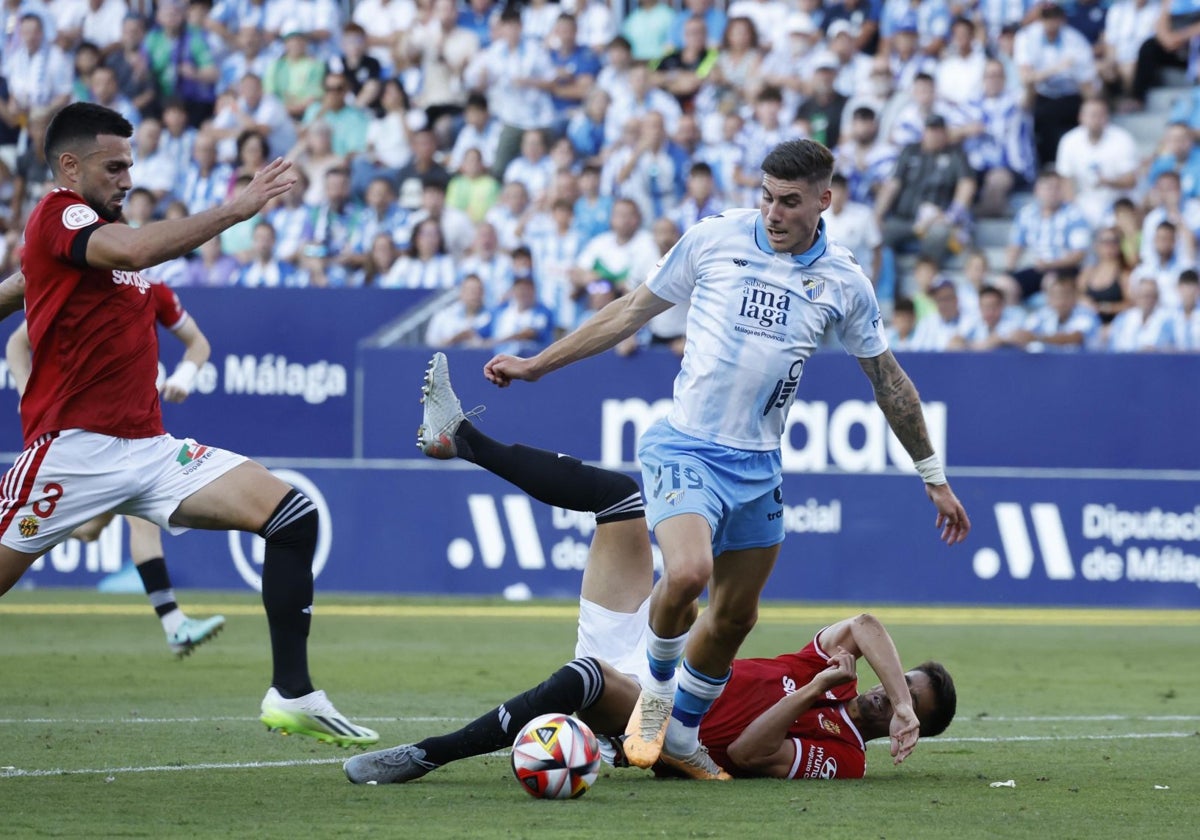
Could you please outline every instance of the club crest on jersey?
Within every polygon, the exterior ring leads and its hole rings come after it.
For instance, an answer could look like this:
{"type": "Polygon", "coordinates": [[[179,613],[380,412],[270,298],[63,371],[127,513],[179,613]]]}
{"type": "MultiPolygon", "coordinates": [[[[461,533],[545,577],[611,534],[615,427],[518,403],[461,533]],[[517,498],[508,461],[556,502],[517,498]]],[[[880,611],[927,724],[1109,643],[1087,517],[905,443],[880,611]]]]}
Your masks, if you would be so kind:
{"type": "Polygon", "coordinates": [[[95,210],[84,204],[72,204],[64,209],[62,216],[62,225],[69,230],[78,230],[93,224],[98,221],[98,215],[95,210]]]}
{"type": "Polygon", "coordinates": [[[814,301],[822,295],[825,287],[825,282],[823,279],[807,278],[802,279],[802,291],[808,301],[814,301]]]}
{"type": "Polygon", "coordinates": [[[40,527],[40,523],[37,517],[30,515],[26,515],[18,522],[18,529],[21,536],[26,538],[35,536],[38,532],[40,527]]]}
{"type": "Polygon", "coordinates": [[[818,717],[819,723],[822,729],[834,735],[841,735],[841,730],[840,725],[834,721],[827,718],[821,713],[818,717]]]}

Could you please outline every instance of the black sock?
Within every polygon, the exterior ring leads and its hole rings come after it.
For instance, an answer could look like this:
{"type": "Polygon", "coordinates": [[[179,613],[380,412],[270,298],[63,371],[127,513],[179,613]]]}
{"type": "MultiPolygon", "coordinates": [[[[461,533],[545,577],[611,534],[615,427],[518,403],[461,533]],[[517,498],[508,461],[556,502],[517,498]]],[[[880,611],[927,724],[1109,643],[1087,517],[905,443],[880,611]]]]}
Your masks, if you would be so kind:
{"type": "Polygon", "coordinates": [[[595,512],[599,523],[644,516],[644,508],[637,482],[623,474],[583,464],[579,459],[519,444],[503,444],[482,433],[469,422],[464,420],[455,434],[458,457],[476,464],[513,484],[538,501],[565,509],[595,512]]]}
{"type": "Polygon", "coordinates": [[[156,613],[160,618],[178,608],[173,591],[168,571],[163,557],[156,557],[135,565],[140,577],[147,595],[156,613]]]}
{"type": "Polygon", "coordinates": [[[415,745],[425,751],[425,761],[437,766],[472,756],[484,754],[512,745],[517,733],[532,719],[542,714],[557,713],[568,714],[588,708],[601,697],[604,686],[603,673],[597,660],[587,657],[573,660],[562,667],[544,682],[497,707],[456,732],[423,740],[415,745]]]}
{"type": "Polygon", "coordinates": [[[283,499],[259,533],[267,540],[262,577],[262,598],[269,625],[273,659],[272,685],[285,697],[298,697],[313,691],[307,663],[307,639],[311,623],[311,611],[314,590],[312,568],[318,533],[318,515],[312,501],[294,488],[283,499]]]}

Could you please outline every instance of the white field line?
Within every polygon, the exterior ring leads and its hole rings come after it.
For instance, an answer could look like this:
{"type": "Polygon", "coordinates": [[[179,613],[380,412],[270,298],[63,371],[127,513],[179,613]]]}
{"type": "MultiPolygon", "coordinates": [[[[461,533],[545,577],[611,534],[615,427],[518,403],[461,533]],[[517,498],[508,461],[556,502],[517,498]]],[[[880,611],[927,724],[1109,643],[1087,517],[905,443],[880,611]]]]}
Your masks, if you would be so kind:
{"type": "MultiPolygon", "coordinates": [[[[137,766],[98,768],[59,768],[26,770],[10,766],[0,767],[0,779],[15,778],[40,778],[79,775],[98,775],[113,776],[120,774],[195,771],[265,769],[328,765],[341,763],[346,759],[340,758],[269,761],[137,766]]],[[[938,738],[931,743],[985,743],[1091,741],[1096,740],[1132,740],[1197,737],[1193,732],[1161,732],[1157,733],[1133,733],[1101,735],[1055,736],[1037,736],[938,738]]],[[[887,747],[887,741],[871,742],[877,747],[887,747]]]]}
{"type": "MultiPolygon", "coordinates": [[[[978,717],[960,719],[957,726],[992,723],[1091,722],[1163,722],[1200,721],[1200,715],[1095,715],[1073,716],[1010,716],[986,715],[978,717]]],[[[237,716],[212,716],[208,717],[183,717],[161,718],[138,717],[120,718],[0,718],[0,725],[18,725],[77,724],[81,725],[116,724],[175,724],[221,722],[244,722],[257,721],[257,717],[237,716]]],[[[366,722],[399,723],[452,723],[469,721],[474,718],[443,716],[406,716],[360,717],[356,716],[356,720],[366,722]]]]}

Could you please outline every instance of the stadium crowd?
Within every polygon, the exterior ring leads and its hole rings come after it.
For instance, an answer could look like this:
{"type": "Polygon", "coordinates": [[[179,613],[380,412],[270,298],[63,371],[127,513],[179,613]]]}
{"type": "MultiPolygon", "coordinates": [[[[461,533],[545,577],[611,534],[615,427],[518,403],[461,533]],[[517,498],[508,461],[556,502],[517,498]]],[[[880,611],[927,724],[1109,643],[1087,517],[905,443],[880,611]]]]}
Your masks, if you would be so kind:
{"type": "MultiPolygon", "coordinates": [[[[134,226],[209,209],[242,187],[259,167],[278,154],[291,159],[301,176],[297,186],[262,214],[150,273],[170,286],[457,288],[457,300],[432,316],[426,338],[433,346],[486,346],[519,355],[535,351],[639,283],[688,226],[729,206],[757,207],[762,158],[781,138],[810,137],[834,148],[837,164],[826,225],[875,280],[895,350],[1066,349],[1200,351],[1196,240],[1200,232],[1200,86],[1181,92],[1156,147],[1140,145],[1111,116],[1142,109],[1163,68],[1175,65],[1196,80],[1200,63],[1200,0],[1031,2],[1024,0],[685,0],[679,9],[661,0],[639,0],[629,9],[600,0],[497,2],[490,0],[361,0],[346,8],[324,0],[0,0],[0,270],[18,266],[24,220],[52,183],[40,140],[55,109],[78,99],[107,105],[135,125],[133,182],[125,217],[134,226]],[[1012,220],[1004,255],[977,245],[978,220],[1012,220]]],[[[671,310],[617,349],[625,354],[652,343],[681,351],[686,312],[671,310]]]]}

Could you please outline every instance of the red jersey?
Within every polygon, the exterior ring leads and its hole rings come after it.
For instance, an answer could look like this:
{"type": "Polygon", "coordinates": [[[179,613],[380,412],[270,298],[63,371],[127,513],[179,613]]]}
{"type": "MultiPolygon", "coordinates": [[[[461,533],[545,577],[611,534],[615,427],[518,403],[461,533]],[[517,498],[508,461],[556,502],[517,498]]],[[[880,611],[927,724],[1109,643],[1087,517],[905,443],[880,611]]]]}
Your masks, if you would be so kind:
{"type": "MultiPolygon", "coordinates": [[[[725,750],[750,723],[784,697],[804,686],[828,666],[829,658],[814,639],[803,650],[769,659],[739,659],[734,662],[731,677],[723,692],[701,721],[700,738],[717,764],[737,776],[725,750]]],[[[848,715],[844,703],[857,695],[857,681],[851,681],[828,690],[823,697],[793,723],[787,732],[795,743],[796,757],[788,777],[793,779],[814,778],[862,778],[865,770],[865,747],[862,737],[848,715]]]]}
{"type": "Polygon", "coordinates": [[[76,428],[123,438],[141,438],[164,434],[156,381],[158,357],[155,305],[150,283],[136,271],[89,269],[85,259],[87,239],[104,221],[76,192],[59,187],[43,198],[32,212],[26,227],[22,266],[26,281],[25,306],[33,358],[32,374],[20,406],[26,447],[45,433],[76,428]]]}
{"type": "Polygon", "coordinates": [[[150,290],[157,322],[167,329],[173,331],[179,328],[186,322],[188,315],[176,293],[169,287],[158,281],[150,280],[150,290]]]}

